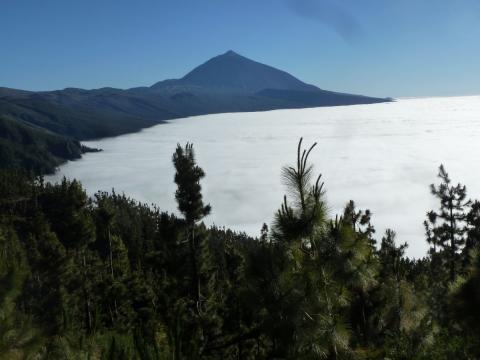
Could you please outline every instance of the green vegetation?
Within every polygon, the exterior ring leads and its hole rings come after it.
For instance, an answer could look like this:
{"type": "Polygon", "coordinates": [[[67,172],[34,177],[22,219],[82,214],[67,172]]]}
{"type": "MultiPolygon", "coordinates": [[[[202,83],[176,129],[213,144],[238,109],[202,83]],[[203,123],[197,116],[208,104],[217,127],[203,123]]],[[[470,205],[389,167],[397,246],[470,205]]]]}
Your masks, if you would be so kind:
{"type": "Polygon", "coordinates": [[[8,168],[25,169],[37,174],[53,172],[56,167],[67,160],[72,160],[80,158],[83,153],[94,150],[81,145],[78,141],[52,133],[43,129],[35,127],[0,116],[0,168],[8,168]]]}
{"type": "Polygon", "coordinates": [[[432,250],[424,259],[413,260],[403,256],[407,244],[397,244],[394,231],[387,231],[377,246],[370,212],[357,210],[353,201],[348,202],[343,213],[333,219],[328,218],[321,179],[307,160],[314,146],[304,150],[300,141],[297,164],[282,171],[288,190],[274,219],[271,231],[265,224],[258,239],[216,227],[207,228],[200,220],[212,210],[202,199],[200,182],[205,174],[196,163],[192,145],[178,146],[174,154],[176,197],[182,217],[171,215],[118,194],[100,192],[90,199],[77,181],[63,181],[55,186],[10,170],[0,172],[0,358],[11,359],[466,359],[480,358],[480,202],[467,200],[465,186],[452,185],[444,167],[439,168],[440,185],[432,187],[432,193],[439,201],[439,211],[429,212],[425,223],[427,240],[432,250]]]}
{"type": "Polygon", "coordinates": [[[3,96],[0,90],[0,114],[11,118],[21,123],[26,123],[60,135],[82,140],[113,136],[138,131],[143,128],[157,124],[169,113],[148,104],[143,104],[141,100],[129,98],[108,90],[89,91],[78,89],[66,89],[61,91],[29,93],[18,95],[8,92],[3,96]]]}

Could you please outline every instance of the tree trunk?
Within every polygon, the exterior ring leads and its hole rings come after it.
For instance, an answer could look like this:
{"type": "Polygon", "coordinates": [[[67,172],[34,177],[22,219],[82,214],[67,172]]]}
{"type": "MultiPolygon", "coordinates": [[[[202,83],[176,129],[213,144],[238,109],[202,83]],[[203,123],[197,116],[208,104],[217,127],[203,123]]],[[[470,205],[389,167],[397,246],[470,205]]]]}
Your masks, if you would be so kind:
{"type": "Polygon", "coordinates": [[[191,231],[189,235],[190,254],[191,258],[192,266],[192,291],[197,307],[198,312],[200,308],[200,281],[198,273],[197,257],[196,252],[195,236],[194,225],[191,226],[191,231]]]}
{"type": "Polygon", "coordinates": [[[109,256],[111,275],[113,281],[114,279],[113,260],[113,255],[112,244],[110,228],[108,226],[107,233],[109,244],[109,256]]]}
{"type": "Polygon", "coordinates": [[[454,282],[456,277],[455,270],[455,253],[456,255],[455,248],[455,220],[453,216],[453,206],[454,205],[450,204],[450,232],[451,242],[450,246],[451,248],[451,252],[450,257],[451,255],[450,264],[450,278],[452,282],[454,282]]]}
{"type": "Polygon", "coordinates": [[[85,283],[87,279],[86,272],[86,260],[85,253],[83,253],[83,257],[82,261],[84,277],[83,282],[84,280],[83,289],[85,300],[85,306],[87,325],[87,332],[90,333],[92,332],[93,324],[91,310],[90,302],[90,298],[85,283]]]}

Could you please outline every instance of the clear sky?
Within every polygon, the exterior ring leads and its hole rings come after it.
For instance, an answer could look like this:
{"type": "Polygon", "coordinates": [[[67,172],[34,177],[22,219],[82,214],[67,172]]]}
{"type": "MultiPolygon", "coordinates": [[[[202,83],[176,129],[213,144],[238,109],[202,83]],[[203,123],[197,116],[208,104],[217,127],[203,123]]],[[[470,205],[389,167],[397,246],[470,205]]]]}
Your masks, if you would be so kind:
{"type": "Polygon", "coordinates": [[[48,90],[69,87],[94,88],[107,86],[123,88],[150,85],[160,80],[180,77],[196,66],[214,56],[231,49],[245,56],[289,72],[302,80],[326,89],[371,95],[400,97],[417,96],[480,94],[480,0],[99,0],[0,0],[0,86],[34,90],[48,90]]]}

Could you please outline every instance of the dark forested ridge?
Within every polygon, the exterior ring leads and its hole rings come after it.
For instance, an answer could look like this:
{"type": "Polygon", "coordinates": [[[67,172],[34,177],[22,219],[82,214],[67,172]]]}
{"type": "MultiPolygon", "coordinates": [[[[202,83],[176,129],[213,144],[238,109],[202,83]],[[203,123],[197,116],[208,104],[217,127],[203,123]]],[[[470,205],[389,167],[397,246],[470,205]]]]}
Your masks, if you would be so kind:
{"type": "Polygon", "coordinates": [[[115,193],[99,193],[89,199],[79,183],[65,180],[54,186],[12,171],[0,171],[0,359],[460,359],[480,359],[480,252],[480,203],[468,200],[465,186],[452,184],[444,167],[439,170],[439,184],[430,188],[440,207],[428,213],[424,225],[431,252],[423,259],[408,259],[403,255],[407,245],[398,242],[393,231],[376,235],[371,212],[357,210],[353,201],[348,202],[343,213],[331,219],[327,216],[323,185],[307,160],[313,147],[304,149],[299,143],[297,164],[283,169],[282,175],[288,187],[288,196],[279,198],[280,207],[270,229],[265,224],[257,238],[215,227],[207,228],[201,222],[212,210],[201,194],[201,179],[206,175],[196,163],[192,145],[178,147],[173,156],[176,173],[172,177],[177,185],[176,198],[181,216],[177,217],[115,193]]]}
{"type": "Polygon", "coordinates": [[[90,149],[80,144],[79,141],[50,132],[44,129],[25,124],[0,116],[0,168],[5,168],[22,169],[36,173],[46,173],[53,172],[56,167],[67,160],[72,160],[80,158],[83,153],[90,151],[95,151],[95,149],[90,149]]]}
{"type": "MultiPolygon", "coordinates": [[[[12,121],[47,130],[61,136],[77,140],[83,140],[113,136],[132,132],[161,123],[165,120],[197,115],[227,112],[260,111],[276,109],[377,103],[390,100],[386,99],[339,93],[322,90],[312,85],[306,84],[285,72],[251,60],[230,51],[202,64],[180,79],[165,80],[157,83],[150,87],[141,87],[124,90],[112,88],[103,88],[91,90],[72,88],[54,91],[33,92],[6,88],[0,88],[0,116],[8,117],[12,121]]],[[[44,168],[49,168],[49,164],[44,164],[44,168]]]]}

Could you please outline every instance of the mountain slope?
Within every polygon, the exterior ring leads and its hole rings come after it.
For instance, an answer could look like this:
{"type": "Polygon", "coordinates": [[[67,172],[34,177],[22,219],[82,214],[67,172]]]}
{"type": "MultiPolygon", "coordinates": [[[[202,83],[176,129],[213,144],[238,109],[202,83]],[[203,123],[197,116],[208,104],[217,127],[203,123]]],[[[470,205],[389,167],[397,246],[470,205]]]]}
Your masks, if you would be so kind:
{"type": "Polygon", "coordinates": [[[39,173],[45,173],[52,172],[60,164],[68,160],[72,160],[80,158],[82,154],[88,151],[95,151],[81,145],[78,141],[54,134],[42,129],[35,128],[0,116],[0,168],[13,168],[22,169],[39,173]]]}
{"type": "Polygon", "coordinates": [[[159,82],[149,88],[131,89],[134,93],[143,95],[154,94],[158,97],[164,96],[173,99],[177,97],[191,100],[180,109],[176,109],[177,114],[183,112],[194,115],[218,112],[216,108],[220,108],[224,111],[252,111],[287,108],[292,108],[362,104],[366,104],[389,101],[385,99],[327,91],[301,81],[288,73],[244,57],[230,50],[224,54],[215,57],[197,67],[180,79],[172,79],[159,82]],[[196,101],[205,100],[212,96],[216,99],[207,103],[207,107],[197,107],[194,112],[190,112],[190,106],[196,101]]]}
{"type": "MultiPolygon", "coordinates": [[[[215,57],[194,69],[179,80],[179,84],[197,86],[214,90],[233,91],[247,93],[254,93],[266,89],[283,89],[305,91],[316,91],[316,87],[304,83],[286,72],[276,69],[270,66],[259,63],[244,57],[230,50],[224,54],[215,57]]],[[[157,83],[151,88],[161,88],[162,83],[157,83]]]]}
{"type": "Polygon", "coordinates": [[[53,132],[83,140],[88,139],[112,136],[138,131],[139,129],[157,124],[163,120],[175,117],[171,112],[157,107],[140,99],[123,95],[124,91],[106,93],[93,91],[65,89],[61,91],[30,93],[23,96],[14,96],[0,97],[0,114],[7,115],[12,118],[47,129],[53,132]]]}

